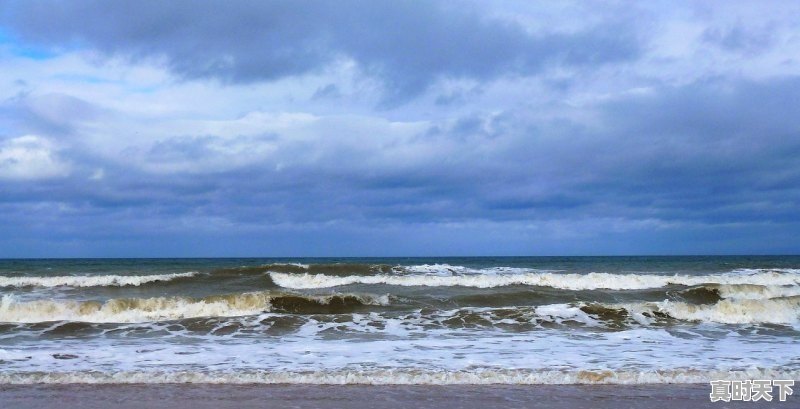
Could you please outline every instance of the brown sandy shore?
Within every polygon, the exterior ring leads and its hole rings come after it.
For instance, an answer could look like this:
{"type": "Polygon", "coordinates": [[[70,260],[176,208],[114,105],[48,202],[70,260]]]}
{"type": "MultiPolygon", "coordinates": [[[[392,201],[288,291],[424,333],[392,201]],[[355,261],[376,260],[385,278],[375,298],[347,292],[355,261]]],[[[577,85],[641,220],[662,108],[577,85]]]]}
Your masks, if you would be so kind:
{"type": "Polygon", "coordinates": [[[764,408],[768,407],[789,408],[800,408],[800,396],[789,396],[786,402],[739,402],[729,403],[708,401],[709,386],[704,384],[625,385],[548,385],[526,386],[515,385],[401,386],[365,386],[357,385],[339,386],[317,385],[221,385],[215,384],[109,385],[72,384],[68,385],[0,385],[0,408],[28,409],[111,408],[235,409],[254,408],[351,408],[355,409],[410,408],[577,408],[605,408],[614,409],[637,408],[764,408]]]}

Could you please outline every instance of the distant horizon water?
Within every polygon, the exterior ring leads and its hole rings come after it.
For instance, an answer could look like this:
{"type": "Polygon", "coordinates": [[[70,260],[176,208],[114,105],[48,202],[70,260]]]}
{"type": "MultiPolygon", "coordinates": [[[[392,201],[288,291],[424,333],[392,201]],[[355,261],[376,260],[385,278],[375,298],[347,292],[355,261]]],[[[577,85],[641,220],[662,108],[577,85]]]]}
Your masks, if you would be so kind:
{"type": "Polygon", "coordinates": [[[428,259],[500,259],[523,258],[535,259],[580,258],[689,258],[696,257],[700,258],[707,257],[729,258],[752,257],[800,257],[800,253],[779,253],[724,253],[716,254],[710,253],[664,254],[660,253],[646,254],[555,254],[539,255],[437,255],[433,256],[425,255],[346,255],[340,256],[326,255],[304,256],[280,255],[239,255],[197,256],[188,255],[180,256],[141,256],[137,255],[125,256],[65,256],[47,257],[25,256],[10,256],[0,257],[0,260],[187,260],[196,259],[201,260],[210,259],[247,260],[295,260],[299,259],[310,260],[364,260],[377,259],[381,260],[428,259]]]}

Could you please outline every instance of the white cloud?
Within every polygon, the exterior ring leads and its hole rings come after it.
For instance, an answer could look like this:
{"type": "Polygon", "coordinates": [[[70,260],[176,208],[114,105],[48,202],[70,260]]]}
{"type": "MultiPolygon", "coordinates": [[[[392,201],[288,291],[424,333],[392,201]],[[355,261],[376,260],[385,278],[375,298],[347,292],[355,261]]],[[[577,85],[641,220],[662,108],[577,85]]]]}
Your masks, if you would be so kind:
{"type": "Polygon", "coordinates": [[[97,181],[102,180],[105,178],[105,170],[102,168],[98,168],[94,170],[94,171],[89,177],[90,181],[91,180],[97,181]]]}
{"type": "Polygon", "coordinates": [[[58,158],[55,148],[51,142],[41,136],[27,135],[8,140],[0,144],[0,179],[13,180],[38,180],[68,176],[70,169],[69,165],[58,158]]]}

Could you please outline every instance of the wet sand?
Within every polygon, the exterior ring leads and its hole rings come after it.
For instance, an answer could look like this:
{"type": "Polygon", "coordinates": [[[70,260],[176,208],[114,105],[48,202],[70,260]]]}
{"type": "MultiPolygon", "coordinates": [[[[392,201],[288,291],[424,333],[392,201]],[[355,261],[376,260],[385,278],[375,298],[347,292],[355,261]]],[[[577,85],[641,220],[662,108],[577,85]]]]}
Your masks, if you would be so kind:
{"type": "Polygon", "coordinates": [[[572,408],[576,409],[603,408],[615,409],[636,408],[674,409],[681,408],[800,408],[800,396],[789,396],[786,402],[709,402],[709,386],[705,384],[661,385],[550,385],[522,386],[517,385],[401,386],[369,386],[355,385],[339,386],[317,385],[220,385],[216,384],[100,385],[73,384],[69,385],[0,385],[0,408],[28,409],[111,408],[234,409],[257,408],[350,408],[354,409],[413,408],[481,409],[490,408],[572,408]]]}

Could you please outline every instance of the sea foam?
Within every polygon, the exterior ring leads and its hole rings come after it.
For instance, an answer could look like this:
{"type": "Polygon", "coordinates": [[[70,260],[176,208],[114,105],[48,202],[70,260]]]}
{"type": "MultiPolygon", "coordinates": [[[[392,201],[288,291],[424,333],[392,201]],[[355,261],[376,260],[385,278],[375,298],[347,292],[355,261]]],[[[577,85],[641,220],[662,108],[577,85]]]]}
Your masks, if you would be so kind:
{"type": "Polygon", "coordinates": [[[162,321],[201,317],[227,317],[252,315],[270,311],[276,300],[294,299],[293,303],[313,303],[322,305],[350,300],[357,303],[378,305],[389,302],[388,296],[343,295],[305,296],[265,292],[253,292],[196,298],[175,296],[170,297],[112,299],[104,301],[50,300],[20,301],[12,295],[5,295],[0,298],[0,322],[30,323],[56,321],[71,321],[97,323],[128,323],[162,321]]]}
{"type": "Polygon", "coordinates": [[[78,287],[124,286],[138,286],[149,283],[158,282],[164,282],[182,278],[188,278],[196,276],[197,272],[150,275],[80,275],[58,276],[20,276],[16,277],[0,276],[0,287],[57,287],[61,286],[78,287]]]}
{"type": "Polygon", "coordinates": [[[479,385],[492,384],[525,385],[606,384],[702,383],[707,383],[709,379],[745,380],[752,379],[798,379],[800,371],[765,369],[756,369],[740,371],[714,371],[689,369],[648,371],[579,370],[569,371],[546,371],[490,369],[471,371],[401,370],[371,370],[363,371],[345,370],[301,372],[281,371],[250,371],[218,372],[183,371],[154,371],[80,372],[0,373],[0,384],[153,384],[176,383],[233,384],[305,384],[328,385],[479,385]]]}
{"type": "Polygon", "coordinates": [[[542,286],[570,290],[590,290],[594,289],[633,290],[665,287],[669,285],[677,285],[692,286],[704,284],[746,284],[780,286],[800,284],[800,272],[794,269],[790,271],[766,270],[744,272],[736,271],[727,273],[703,275],[685,275],[593,273],[583,274],[534,271],[530,272],[495,272],[491,274],[394,274],[334,276],[323,274],[269,272],[272,281],[283,288],[303,289],[327,288],[354,284],[408,286],[446,287],[457,286],[481,288],[489,288],[514,285],[542,286]]]}

